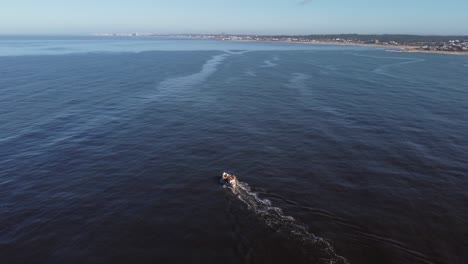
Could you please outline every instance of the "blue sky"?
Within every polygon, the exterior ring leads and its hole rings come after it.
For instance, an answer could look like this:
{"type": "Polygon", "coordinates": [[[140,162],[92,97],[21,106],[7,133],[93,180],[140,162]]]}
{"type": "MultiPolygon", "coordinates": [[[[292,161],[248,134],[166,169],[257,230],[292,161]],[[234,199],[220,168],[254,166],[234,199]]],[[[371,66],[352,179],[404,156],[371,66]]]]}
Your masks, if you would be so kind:
{"type": "Polygon", "coordinates": [[[0,0],[0,34],[88,34],[106,32],[143,32],[166,33],[218,33],[279,34],[370,33],[437,34],[441,35],[456,34],[468,35],[468,0],[316,0],[305,1],[297,0],[119,0],[0,0]]]}

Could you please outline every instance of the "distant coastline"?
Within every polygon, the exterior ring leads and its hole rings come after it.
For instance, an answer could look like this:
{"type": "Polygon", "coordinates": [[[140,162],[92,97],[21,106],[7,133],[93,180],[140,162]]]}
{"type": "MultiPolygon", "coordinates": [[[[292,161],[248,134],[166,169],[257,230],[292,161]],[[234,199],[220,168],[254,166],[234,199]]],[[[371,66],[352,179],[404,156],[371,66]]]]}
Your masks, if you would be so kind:
{"type": "Polygon", "coordinates": [[[468,51],[462,52],[464,51],[451,51],[429,50],[423,50],[416,46],[402,45],[393,46],[378,44],[353,43],[327,42],[323,41],[321,42],[317,42],[313,43],[309,42],[303,42],[303,44],[310,44],[333,45],[337,45],[360,46],[365,46],[372,47],[385,48],[389,50],[392,50],[396,52],[401,52],[422,53],[445,54],[456,55],[468,55],[468,51]]]}
{"type": "MultiPolygon", "coordinates": [[[[389,51],[399,52],[416,53],[427,53],[438,54],[461,55],[468,55],[468,51],[451,51],[429,50],[423,50],[418,48],[421,48],[417,46],[401,45],[395,45],[373,44],[368,43],[346,42],[320,41],[306,42],[294,41],[294,42],[283,40],[276,41],[260,40],[230,40],[228,41],[251,42],[270,42],[283,43],[298,44],[321,45],[334,45],[353,46],[374,47],[381,48],[385,48],[389,51]]],[[[227,41],[225,40],[219,40],[222,41],[227,41]]]]}
{"type": "Polygon", "coordinates": [[[347,34],[317,35],[300,35],[296,36],[286,35],[242,35],[220,34],[164,34],[142,33],[126,33],[122,34],[110,33],[101,33],[93,35],[104,37],[169,37],[189,39],[204,39],[224,41],[268,42],[288,43],[309,44],[332,45],[364,46],[384,48],[395,51],[442,54],[461,55],[468,55],[468,36],[407,35],[397,34],[371,35],[347,34]]]}

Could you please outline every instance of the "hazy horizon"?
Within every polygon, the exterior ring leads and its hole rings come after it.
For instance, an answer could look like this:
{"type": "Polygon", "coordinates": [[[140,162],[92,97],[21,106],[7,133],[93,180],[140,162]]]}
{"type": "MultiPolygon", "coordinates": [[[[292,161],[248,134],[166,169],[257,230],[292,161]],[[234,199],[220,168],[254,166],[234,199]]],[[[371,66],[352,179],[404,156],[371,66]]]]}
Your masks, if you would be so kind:
{"type": "Polygon", "coordinates": [[[254,1],[240,0],[235,2],[207,0],[192,2],[180,0],[168,1],[152,1],[144,0],[137,3],[127,0],[112,1],[108,0],[98,1],[84,0],[79,2],[66,0],[47,0],[39,2],[30,0],[19,0],[13,2],[3,3],[0,12],[0,35],[88,35],[96,33],[128,33],[132,32],[164,34],[219,34],[223,32],[230,34],[287,35],[332,34],[399,34],[422,35],[468,35],[468,30],[463,23],[468,6],[468,2],[459,0],[451,0],[443,2],[432,0],[411,2],[400,0],[384,2],[365,0],[347,1],[301,0],[254,1]]]}
{"type": "MultiPolygon", "coordinates": [[[[1,34],[0,32],[0,37],[67,37],[86,37],[99,36],[99,34],[117,34],[111,37],[134,37],[132,36],[126,36],[134,33],[143,34],[154,34],[154,37],[174,36],[193,35],[228,35],[239,36],[244,35],[249,36],[253,35],[262,36],[311,36],[318,35],[316,36],[324,35],[322,36],[331,35],[359,35],[363,36],[368,35],[374,35],[379,36],[392,35],[399,36],[397,35],[408,36],[432,36],[449,37],[453,36],[460,37],[468,37],[468,33],[466,34],[413,34],[391,33],[368,33],[364,34],[356,33],[325,33],[293,34],[277,34],[271,33],[273,34],[240,33],[236,33],[224,32],[220,33],[216,32],[212,33],[208,32],[204,33],[167,33],[149,32],[137,31],[133,32],[130,31],[126,32],[102,32],[82,33],[70,34],[64,33],[28,34],[1,34]]],[[[136,36],[137,37],[145,37],[144,35],[136,36]]]]}

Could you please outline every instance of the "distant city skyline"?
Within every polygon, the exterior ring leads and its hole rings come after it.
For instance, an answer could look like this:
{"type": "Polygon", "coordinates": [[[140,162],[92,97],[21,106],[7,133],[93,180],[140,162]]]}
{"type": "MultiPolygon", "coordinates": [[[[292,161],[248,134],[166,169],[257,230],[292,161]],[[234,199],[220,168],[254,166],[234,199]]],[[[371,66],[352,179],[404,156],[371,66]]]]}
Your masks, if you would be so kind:
{"type": "Polygon", "coordinates": [[[111,33],[146,32],[161,34],[207,34],[224,32],[228,34],[333,34],[346,33],[369,34],[405,34],[468,35],[466,13],[468,13],[468,1],[460,0],[437,1],[433,0],[416,0],[412,1],[402,0],[385,1],[371,0],[357,0],[353,1],[337,0],[240,0],[234,1],[212,0],[185,1],[181,0],[161,1],[142,0],[138,1],[122,0],[103,0],[99,1],[83,0],[79,1],[61,0],[16,0],[0,3],[0,35],[54,34],[83,35],[107,32],[111,33]]]}

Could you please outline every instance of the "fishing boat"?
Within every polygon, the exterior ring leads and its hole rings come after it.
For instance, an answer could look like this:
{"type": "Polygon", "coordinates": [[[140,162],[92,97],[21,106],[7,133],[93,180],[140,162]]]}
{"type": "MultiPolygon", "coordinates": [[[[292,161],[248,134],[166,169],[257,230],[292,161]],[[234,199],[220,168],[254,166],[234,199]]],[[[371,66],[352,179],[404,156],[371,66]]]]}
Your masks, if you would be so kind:
{"type": "Polygon", "coordinates": [[[220,182],[223,186],[224,185],[234,188],[236,188],[238,185],[238,181],[236,176],[234,175],[229,174],[225,172],[224,172],[221,177],[220,182]]]}

